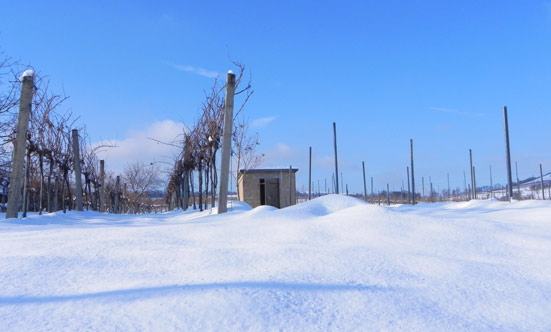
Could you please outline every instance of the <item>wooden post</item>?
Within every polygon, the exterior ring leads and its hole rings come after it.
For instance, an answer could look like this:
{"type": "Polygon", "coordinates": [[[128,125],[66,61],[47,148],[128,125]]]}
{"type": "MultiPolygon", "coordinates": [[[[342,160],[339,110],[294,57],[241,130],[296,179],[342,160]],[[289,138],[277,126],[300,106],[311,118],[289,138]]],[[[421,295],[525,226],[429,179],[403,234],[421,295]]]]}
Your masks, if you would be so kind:
{"type": "Polygon", "coordinates": [[[312,182],[311,178],[312,160],[312,147],[309,147],[309,185],[308,196],[308,200],[311,200],[312,182]]]}
{"type": "Polygon", "coordinates": [[[17,218],[20,203],[24,167],[24,161],[26,149],[26,145],[27,133],[31,109],[34,85],[34,72],[30,71],[26,71],[21,77],[22,83],[18,119],[17,123],[16,136],[14,144],[12,167],[12,171],[10,175],[10,182],[8,198],[8,204],[6,212],[6,218],[17,218]]]}
{"type": "Polygon", "coordinates": [[[114,213],[117,214],[120,212],[120,176],[117,176],[116,179],[114,201],[115,205],[115,209],[114,213]]]}
{"type": "Polygon", "coordinates": [[[543,177],[542,165],[541,163],[539,164],[540,172],[541,189],[542,195],[542,199],[545,200],[544,184],[543,177]]]}
{"type": "Polygon", "coordinates": [[[363,176],[364,193],[364,200],[368,201],[367,200],[367,197],[366,182],[365,168],[365,164],[363,160],[362,162],[363,176]]]}
{"type": "Polygon", "coordinates": [[[387,182],[387,205],[390,206],[390,196],[389,185],[387,182]]]}
{"type": "Polygon", "coordinates": [[[511,201],[513,197],[512,178],[511,166],[510,149],[509,134],[508,121],[507,108],[505,105],[503,108],[505,135],[506,155],[507,177],[508,184],[507,193],[509,201],[511,201]]]}
{"type": "Polygon", "coordinates": [[[72,138],[74,159],[73,159],[75,178],[75,183],[76,205],[76,211],[83,211],[83,201],[82,203],[83,198],[82,185],[81,173],[79,143],[78,130],[73,128],[72,133],[72,138]]]}
{"type": "Polygon", "coordinates": [[[406,167],[407,179],[407,186],[408,190],[407,195],[407,203],[408,205],[411,201],[411,196],[410,179],[409,166],[406,167]]]}
{"type": "Polygon", "coordinates": [[[228,188],[231,151],[231,144],[233,124],[233,119],[234,97],[236,84],[235,75],[232,71],[228,71],[226,79],[226,89],[225,102],[224,121],[221,162],[219,196],[218,213],[227,213],[227,194],[228,188]]]}
{"type": "Polygon", "coordinates": [[[410,147],[411,167],[411,180],[412,200],[412,204],[415,205],[416,203],[415,183],[414,168],[414,162],[413,145],[413,141],[414,140],[410,139],[410,147]]]}
{"type": "Polygon", "coordinates": [[[336,124],[337,123],[333,122],[334,146],[334,150],[335,166],[335,193],[338,194],[339,194],[339,185],[338,170],[338,166],[337,147],[337,139],[336,128],[336,124]]]}

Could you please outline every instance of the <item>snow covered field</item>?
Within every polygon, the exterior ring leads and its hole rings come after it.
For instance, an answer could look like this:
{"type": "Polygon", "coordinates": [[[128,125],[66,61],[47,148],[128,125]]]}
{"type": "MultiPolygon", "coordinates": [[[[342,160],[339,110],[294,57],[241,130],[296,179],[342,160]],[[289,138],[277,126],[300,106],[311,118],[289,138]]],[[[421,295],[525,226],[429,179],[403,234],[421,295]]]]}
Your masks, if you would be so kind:
{"type": "Polygon", "coordinates": [[[508,203],[493,201],[425,204],[389,208],[369,205],[350,197],[330,195],[283,210],[266,207],[251,210],[240,204],[228,215],[175,212],[161,215],[115,216],[89,212],[33,216],[25,220],[0,220],[0,331],[551,331],[551,201],[527,201],[508,203]]]}

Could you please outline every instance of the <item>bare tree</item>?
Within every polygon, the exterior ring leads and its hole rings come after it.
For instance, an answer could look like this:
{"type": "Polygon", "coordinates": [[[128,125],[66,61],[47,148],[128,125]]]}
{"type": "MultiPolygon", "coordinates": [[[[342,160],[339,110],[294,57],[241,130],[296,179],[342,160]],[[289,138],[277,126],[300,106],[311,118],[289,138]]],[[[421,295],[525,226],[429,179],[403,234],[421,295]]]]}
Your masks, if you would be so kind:
{"type": "Polygon", "coordinates": [[[123,172],[123,181],[128,185],[126,196],[129,202],[133,207],[133,213],[138,213],[140,210],[140,205],[144,203],[148,200],[150,200],[149,193],[151,191],[158,188],[162,183],[159,174],[160,172],[157,166],[154,164],[147,165],[141,162],[136,162],[128,165],[123,172]]]}
{"type": "Polygon", "coordinates": [[[248,170],[254,169],[260,165],[264,157],[264,154],[259,154],[256,149],[260,144],[258,138],[258,133],[250,135],[248,134],[249,128],[249,122],[244,117],[240,117],[239,121],[236,124],[233,133],[234,150],[233,149],[236,166],[235,179],[236,177],[236,189],[239,200],[239,189],[238,191],[240,178],[238,176],[240,170],[244,170],[245,173],[248,170]]]}

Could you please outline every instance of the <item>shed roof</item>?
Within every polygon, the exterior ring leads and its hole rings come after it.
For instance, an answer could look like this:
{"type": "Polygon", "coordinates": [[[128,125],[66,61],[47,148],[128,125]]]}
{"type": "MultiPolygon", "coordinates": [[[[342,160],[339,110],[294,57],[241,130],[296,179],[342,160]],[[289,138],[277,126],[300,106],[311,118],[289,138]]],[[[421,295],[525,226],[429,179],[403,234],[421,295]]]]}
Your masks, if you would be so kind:
{"type": "MultiPolygon", "coordinates": [[[[248,173],[272,173],[289,172],[289,168],[272,168],[268,169],[250,169],[248,170],[242,169],[238,172],[241,174],[248,173]]],[[[293,168],[290,170],[294,173],[298,172],[298,168],[293,168]]]]}

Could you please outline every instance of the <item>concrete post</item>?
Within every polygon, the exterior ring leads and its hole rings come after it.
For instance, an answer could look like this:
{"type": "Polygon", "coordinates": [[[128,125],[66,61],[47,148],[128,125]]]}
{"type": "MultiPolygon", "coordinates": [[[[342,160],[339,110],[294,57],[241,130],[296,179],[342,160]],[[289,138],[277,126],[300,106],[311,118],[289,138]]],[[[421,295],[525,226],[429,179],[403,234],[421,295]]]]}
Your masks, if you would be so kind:
{"type": "Polygon", "coordinates": [[[12,171],[10,175],[10,181],[8,203],[6,214],[6,218],[17,218],[20,202],[22,185],[24,174],[24,161],[26,146],[27,133],[31,109],[34,84],[34,79],[33,75],[27,76],[22,76],[22,86],[20,98],[19,112],[16,132],[16,136],[14,144],[12,171]]]}
{"type": "Polygon", "coordinates": [[[83,211],[83,204],[82,199],[83,201],[82,182],[81,176],[80,155],[80,151],[78,131],[77,129],[73,129],[72,132],[73,155],[74,159],[73,159],[75,178],[75,184],[76,206],[76,211],[83,211]]]}
{"type": "Polygon", "coordinates": [[[474,174],[473,170],[472,153],[472,149],[469,149],[470,167],[471,184],[472,192],[471,199],[476,199],[476,187],[474,183],[474,174]]]}
{"type": "Polygon", "coordinates": [[[233,119],[234,97],[236,84],[235,75],[232,71],[228,71],[227,75],[226,84],[225,106],[224,119],[223,135],[222,148],[220,178],[219,196],[218,213],[227,213],[227,196],[229,177],[229,173],[231,158],[231,143],[233,124],[233,119]]]}
{"type": "Polygon", "coordinates": [[[508,121],[507,108],[508,107],[504,106],[503,111],[504,117],[505,137],[506,153],[507,175],[508,184],[507,193],[509,201],[511,201],[513,197],[512,177],[511,166],[510,150],[509,137],[508,121]]]}
{"type": "Polygon", "coordinates": [[[416,203],[415,183],[414,170],[414,164],[413,145],[413,141],[414,140],[410,139],[410,147],[411,167],[411,182],[412,200],[412,204],[415,205],[416,203]]]}
{"type": "Polygon", "coordinates": [[[373,181],[373,177],[371,177],[371,196],[375,195],[374,194],[374,188],[373,181]]]}
{"type": "Polygon", "coordinates": [[[364,193],[364,200],[367,201],[367,194],[366,183],[365,168],[365,164],[363,160],[362,162],[363,177],[364,193]]]}
{"type": "Polygon", "coordinates": [[[100,184],[99,190],[100,200],[100,212],[105,212],[105,207],[107,202],[106,199],[106,193],[105,186],[106,186],[105,179],[105,164],[104,160],[100,160],[100,180],[99,178],[100,184]]]}
{"type": "Polygon", "coordinates": [[[339,194],[339,185],[338,170],[338,166],[337,147],[337,139],[336,128],[336,124],[337,123],[333,122],[334,146],[334,150],[335,166],[335,193],[338,194],[339,194]]]}
{"type": "Polygon", "coordinates": [[[312,157],[312,147],[309,147],[309,183],[308,200],[312,199],[311,198],[311,194],[312,184],[311,175],[312,157]]]}

